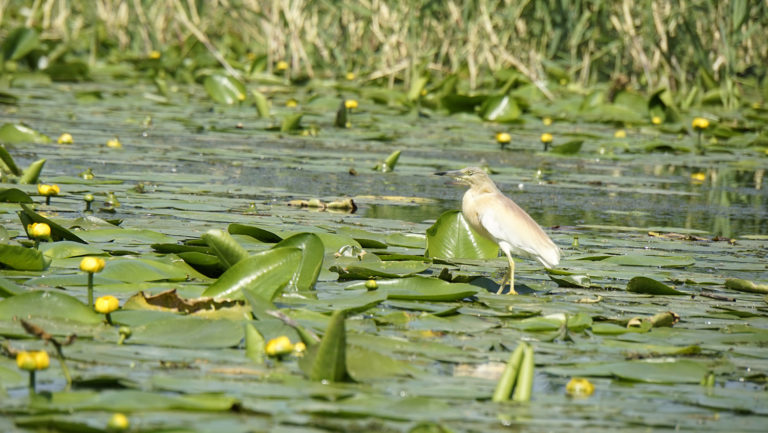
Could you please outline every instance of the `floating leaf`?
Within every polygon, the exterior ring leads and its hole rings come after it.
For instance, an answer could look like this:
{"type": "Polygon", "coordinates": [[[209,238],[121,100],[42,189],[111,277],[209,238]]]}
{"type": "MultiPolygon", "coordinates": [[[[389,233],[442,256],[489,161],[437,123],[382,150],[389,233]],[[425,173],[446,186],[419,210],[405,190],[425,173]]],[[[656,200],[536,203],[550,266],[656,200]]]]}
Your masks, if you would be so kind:
{"type": "Polygon", "coordinates": [[[38,132],[24,125],[17,125],[6,123],[0,126],[0,141],[7,144],[30,143],[43,144],[50,143],[51,139],[45,135],[38,132]]]}
{"type": "Polygon", "coordinates": [[[0,297],[7,297],[16,295],[26,293],[25,289],[14,282],[4,277],[0,276],[0,297]]]}
{"type": "Polygon", "coordinates": [[[387,354],[383,354],[366,348],[354,345],[348,345],[346,349],[346,366],[349,376],[354,380],[359,382],[368,380],[415,375],[418,371],[407,362],[398,360],[387,354]]]}
{"type": "Polygon", "coordinates": [[[645,255],[625,254],[627,255],[614,256],[610,256],[601,261],[604,263],[609,263],[627,266],[647,266],[654,267],[677,268],[689,266],[693,265],[695,262],[693,258],[685,256],[663,256],[645,255]]]}
{"type": "Polygon", "coordinates": [[[286,284],[288,284],[298,269],[302,251],[297,248],[275,248],[255,254],[231,267],[203,292],[203,296],[238,299],[242,297],[241,290],[249,290],[261,299],[272,300],[286,284]]]}
{"type": "Polygon", "coordinates": [[[71,321],[93,325],[102,323],[104,317],[97,313],[91,308],[73,297],[57,291],[32,291],[0,300],[0,320],[10,320],[18,316],[34,322],[37,318],[66,321],[71,321]]]}
{"type": "Polygon", "coordinates": [[[41,159],[34,162],[23,171],[22,175],[19,180],[19,183],[24,184],[34,184],[38,183],[39,177],[42,170],[46,162],[46,159],[41,159]]]}
{"type": "Polygon", "coordinates": [[[502,375],[498,382],[491,400],[497,402],[508,401],[512,393],[515,384],[519,375],[520,365],[522,361],[526,346],[526,343],[519,343],[510,356],[502,375]]]}
{"type": "Polygon", "coordinates": [[[515,100],[507,95],[498,95],[489,97],[485,100],[481,108],[480,107],[481,117],[485,120],[499,122],[501,123],[517,121],[521,114],[521,110],[515,100]]]}
{"type": "Polygon", "coordinates": [[[43,255],[38,249],[24,247],[19,245],[4,244],[0,244],[0,264],[6,267],[17,270],[34,271],[41,271],[47,269],[50,263],[50,258],[43,255]]]}
{"type": "Polygon", "coordinates": [[[20,190],[16,188],[2,188],[0,191],[0,202],[23,203],[33,203],[33,200],[27,194],[20,190]]]}
{"type": "Polygon", "coordinates": [[[259,116],[263,118],[268,118],[270,115],[269,103],[266,97],[260,92],[252,88],[251,93],[253,97],[259,116]]]}
{"type": "Polygon", "coordinates": [[[204,87],[209,96],[218,103],[230,105],[236,104],[245,100],[247,95],[245,86],[240,82],[234,78],[227,75],[213,74],[206,77],[204,81],[204,87]]]}
{"type": "Polygon", "coordinates": [[[265,347],[265,339],[251,323],[247,323],[244,325],[245,333],[245,352],[247,357],[257,364],[263,364],[266,358],[265,347]]]}
{"type": "Polygon", "coordinates": [[[348,376],[346,364],[346,346],[345,313],[341,311],[335,311],[332,315],[324,334],[319,344],[309,347],[308,352],[300,362],[302,368],[309,378],[314,381],[326,381],[338,382],[346,380],[348,376]]]}
{"type": "Polygon", "coordinates": [[[5,37],[5,39],[1,45],[3,61],[11,61],[20,59],[39,46],[39,36],[37,31],[33,28],[21,27],[16,29],[5,37]]]}
{"type": "Polygon", "coordinates": [[[262,242],[271,243],[276,243],[282,240],[283,238],[275,233],[258,227],[234,223],[233,223],[228,226],[228,232],[231,234],[241,234],[250,236],[262,242]]]}
{"type": "Polygon", "coordinates": [[[192,316],[175,316],[149,322],[144,325],[132,327],[132,335],[128,341],[132,344],[143,344],[159,346],[191,348],[198,349],[211,348],[223,348],[237,346],[243,338],[242,324],[228,320],[213,320],[200,318],[192,316]]]}
{"type": "Polygon", "coordinates": [[[280,127],[280,131],[285,133],[297,131],[301,128],[301,121],[304,113],[294,113],[296,114],[291,114],[285,117],[282,122],[280,127]]]}
{"type": "MultiPolygon", "coordinates": [[[[460,300],[476,294],[480,289],[474,286],[463,283],[450,283],[437,278],[418,276],[384,280],[376,280],[378,290],[386,293],[388,299],[416,300],[427,301],[447,301],[460,300]]],[[[361,289],[365,288],[365,282],[358,282],[347,286],[346,289],[361,289]]]]}
{"type": "Polygon", "coordinates": [[[454,210],[443,213],[427,231],[426,257],[486,259],[498,257],[498,246],[492,241],[481,236],[471,228],[464,218],[460,211],[454,210]]]}
{"type": "Polygon", "coordinates": [[[20,176],[22,173],[21,169],[19,169],[15,162],[13,158],[8,152],[3,145],[0,145],[0,160],[3,165],[1,166],[4,171],[17,176],[20,176]]]}
{"type": "Polygon", "coordinates": [[[422,272],[427,269],[430,265],[429,263],[410,261],[392,261],[388,262],[380,261],[374,261],[362,262],[353,260],[348,262],[331,266],[330,271],[339,273],[339,279],[359,279],[382,278],[395,278],[408,276],[422,272]]]}
{"type": "Polygon", "coordinates": [[[235,264],[249,256],[248,252],[228,233],[217,229],[212,229],[205,233],[201,237],[215,254],[219,259],[220,263],[226,268],[230,268],[235,264]]]}
{"type": "Polygon", "coordinates": [[[534,355],[533,348],[529,345],[525,343],[524,351],[514,391],[513,390],[512,400],[516,402],[526,402],[530,401],[534,375],[534,355]]]}
{"type": "Polygon", "coordinates": [[[63,239],[81,243],[88,243],[67,229],[60,225],[38,214],[25,204],[21,204],[22,210],[17,213],[26,232],[28,226],[34,223],[43,223],[48,224],[51,230],[51,238],[55,241],[63,240],[63,239]]]}
{"type": "Polygon", "coordinates": [[[324,252],[324,248],[323,243],[318,235],[311,233],[300,233],[284,239],[277,244],[274,248],[292,247],[301,249],[302,253],[301,259],[296,272],[291,279],[289,286],[295,290],[304,291],[312,289],[320,273],[322,267],[324,252]]]}
{"type": "Polygon", "coordinates": [[[768,285],[762,284],[758,285],[751,281],[742,279],[734,278],[728,278],[725,282],[725,287],[732,290],[743,292],[753,293],[768,294],[768,285]]]}
{"type": "Polygon", "coordinates": [[[650,278],[641,276],[637,276],[630,280],[627,285],[627,291],[636,293],[640,293],[656,295],[687,295],[687,293],[677,290],[672,287],[650,278]]]}
{"type": "Polygon", "coordinates": [[[551,148],[550,152],[555,154],[566,155],[575,154],[579,152],[583,144],[584,140],[574,140],[555,146],[551,148]]]}

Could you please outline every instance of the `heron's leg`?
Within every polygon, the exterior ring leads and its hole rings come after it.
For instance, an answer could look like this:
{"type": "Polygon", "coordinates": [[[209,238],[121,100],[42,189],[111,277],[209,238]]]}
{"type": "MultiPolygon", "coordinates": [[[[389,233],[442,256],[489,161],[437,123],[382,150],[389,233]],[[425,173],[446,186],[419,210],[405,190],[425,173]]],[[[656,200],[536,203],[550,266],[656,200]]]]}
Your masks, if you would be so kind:
{"type": "Polygon", "coordinates": [[[509,263],[509,268],[503,279],[498,291],[497,290],[497,294],[501,294],[507,282],[510,284],[510,289],[509,294],[517,294],[514,288],[514,269],[515,265],[513,260],[511,256],[507,255],[509,263]]]}
{"type": "Polygon", "coordinates": [[[515,280],[514,275],[515,265],[514,261],[511,256],[508,256],[509,262],[509,279],[510,289],[509,294],[517,294],[514,287],[514,282],[515,280]]]}

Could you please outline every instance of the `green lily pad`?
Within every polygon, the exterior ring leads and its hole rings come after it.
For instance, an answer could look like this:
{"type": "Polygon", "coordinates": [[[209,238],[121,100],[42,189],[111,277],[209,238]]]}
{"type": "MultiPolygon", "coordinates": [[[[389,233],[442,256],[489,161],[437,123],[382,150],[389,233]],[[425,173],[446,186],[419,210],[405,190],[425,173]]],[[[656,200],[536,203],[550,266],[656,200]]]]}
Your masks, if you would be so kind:
{"type": "Polygon", "coordinates": [[[443,213],[438,219],[427,231],[426,257],[485,259],[498,257],[498,247],[494,242],[479,235],[469,226],[460,211],[453,210],[443,213]]]}

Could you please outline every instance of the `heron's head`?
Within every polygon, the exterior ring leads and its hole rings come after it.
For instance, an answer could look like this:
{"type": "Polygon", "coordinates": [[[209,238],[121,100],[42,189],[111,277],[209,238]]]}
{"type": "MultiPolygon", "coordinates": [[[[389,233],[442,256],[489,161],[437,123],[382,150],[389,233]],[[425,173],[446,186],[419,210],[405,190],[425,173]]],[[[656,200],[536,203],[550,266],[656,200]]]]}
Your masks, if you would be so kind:
{"type": "Polygon", "coordinates": [[[469,167],[459,170],[440,172],[434,173],[437,175],[449,176],[457,183],[470,186],[470,187],[475,186],[483,185],[487,183],[493,183],[484,169],[477,167],[469,167]]]}

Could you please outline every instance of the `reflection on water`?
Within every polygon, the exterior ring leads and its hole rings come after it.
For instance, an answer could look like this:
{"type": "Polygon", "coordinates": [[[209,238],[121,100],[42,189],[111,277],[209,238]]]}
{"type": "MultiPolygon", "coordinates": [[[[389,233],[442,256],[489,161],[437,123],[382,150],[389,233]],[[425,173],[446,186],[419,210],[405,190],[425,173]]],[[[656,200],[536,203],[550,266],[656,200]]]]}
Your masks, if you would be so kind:
{"type": "MultiPolygon", "coordinates": [[[[521,191],[518,185],[499,183],[500,189],[510,196],[543,226],[606,225],[637,227],[663,227],[699,230],[718,236],[731,237],[746,234],[768,234],[768,194],[763,186],[764,170],[738,170],[726,166],[700,170],[682,166],[654,166],[639,171],[651,170],[659,178],[654,187],[664,190],[681,192],[676,195],[647,192],[612,191],[609,185],[579,188],[561,188],[558,183],[542,184],[524,183],[521,191]]],[[[421,191],[428,196],[434,197],[440,195],[446,198],[431,205],[407,206],[392,204],[375,204],[363,206],[360,212],[364,217],[394,219],[415,222],[434,220],[445,210],[459,209],[463,189],[449,188],[437,182],[426,182],[433,184],[421,191]]],[[[395,185],[394,190],[407,191],[413,185],[395,185]]],[[[632,177],[632,173],[624,171],[621,175],[632,177]]]]}

